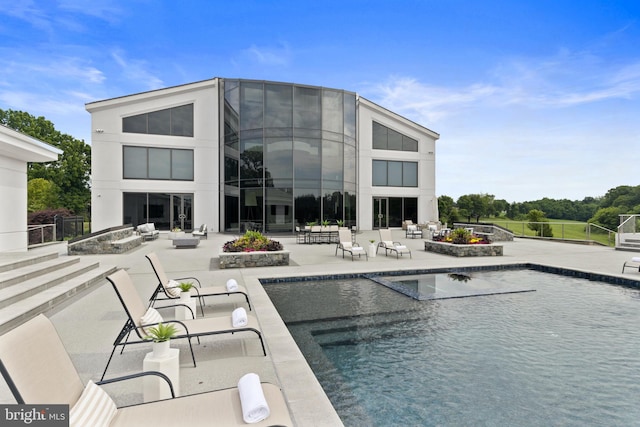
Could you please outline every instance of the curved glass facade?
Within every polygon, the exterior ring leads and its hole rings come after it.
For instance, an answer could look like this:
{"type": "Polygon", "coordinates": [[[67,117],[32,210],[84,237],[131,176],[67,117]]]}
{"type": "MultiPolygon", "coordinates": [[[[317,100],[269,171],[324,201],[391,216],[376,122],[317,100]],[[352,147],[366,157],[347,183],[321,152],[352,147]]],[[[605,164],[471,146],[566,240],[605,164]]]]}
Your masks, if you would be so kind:
{"type": "Polygon", "coordinates": [[[252,229],[269,232],[289,232],[310,222],[329,221],[333,224],[342,219],[346,226],[356,225],[356,99],[354,93],[324,88],[269,82],[224,79],[224,86],[224,231],[241,231],[252,229]]]}

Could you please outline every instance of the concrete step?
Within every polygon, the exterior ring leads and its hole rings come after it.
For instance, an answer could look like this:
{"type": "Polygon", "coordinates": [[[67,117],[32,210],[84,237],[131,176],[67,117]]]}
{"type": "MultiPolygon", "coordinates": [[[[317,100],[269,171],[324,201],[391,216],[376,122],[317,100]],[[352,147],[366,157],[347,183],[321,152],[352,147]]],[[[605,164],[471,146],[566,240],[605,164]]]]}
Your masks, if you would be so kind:
{"type": "Polygon", "coordinates": [[[53,253],[34,255],[30,255],[20,256],[9,254],[0,254],[0,273],[21,268],[30,265],[36,264],[43,261],[54,259],[58,258],[58,253],[54,252],[53,253]]]}
{"type": "Polygon", "coordinates": [[[44,260],[8,270],[0,273],[0,290],[52,272],[73,264],[80,262],[80,257],[56,257],[56,258],[44,260]]]}
{"type": "Polygon", "coordinates": [[[14,302],[7,306],[0,309],[0,334],[4,333],[18,325],[23,323],[39,314],[47,311],[72,299],[79,294],[95,285],[104,281],[106,277],[117,270],[117,266],[103,266],[97,265],[80,274],[62,281],[54,286],[49,287],[32,295],[14,302]]]}
{"type": "Polygon", "coordinates": [[[69,263],[60,263],[59,268],[23,281],[10,286],[0,287],[0,308],[8,306],[16,302],[36,294],[99,267],[99,262],[83,260],[78,259],[77,262],[69,263]]]}

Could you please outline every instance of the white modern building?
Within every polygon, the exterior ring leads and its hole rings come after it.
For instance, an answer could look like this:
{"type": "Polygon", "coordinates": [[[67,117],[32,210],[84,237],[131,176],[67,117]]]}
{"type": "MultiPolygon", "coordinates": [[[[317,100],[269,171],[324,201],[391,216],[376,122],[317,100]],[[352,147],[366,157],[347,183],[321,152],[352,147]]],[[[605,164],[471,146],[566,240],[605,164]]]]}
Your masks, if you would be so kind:
{"type": "Polygon", "coordinates": [[[92,232],[117,225],[153,222],[161,231],[176,227],[189,231],[205,222],[212,232],[235,232],[251,229],[273,232],[293,232],[295,228],[312,222],[337,221],[363,229],[399,227],[406,218],[420,224],[438,220],[437,199],[435,193],[435,144],[438,134],[351,92],[307,85],[251,80],[215,78],[189,84],[89,103],[85,107],[92,117],[92,232]]]}
{"type": "Polygon", "coordinates": [[[27,170],[29,162],[48,162],[57,160],[62,151],[48,144],[0,124],[0,192],[3,196],[4,202],[0,207],[0,252],[17,251],[26,251],[28,246],[27,201],[27,170]]]}

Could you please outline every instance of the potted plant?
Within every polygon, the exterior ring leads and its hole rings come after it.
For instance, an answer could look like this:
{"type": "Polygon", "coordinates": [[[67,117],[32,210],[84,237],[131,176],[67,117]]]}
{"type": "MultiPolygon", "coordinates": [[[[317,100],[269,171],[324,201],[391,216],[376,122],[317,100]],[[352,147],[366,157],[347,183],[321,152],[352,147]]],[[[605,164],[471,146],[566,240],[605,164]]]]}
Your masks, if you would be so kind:
{"type": "Polygon", "coordinates": [[[344,225],[345,221],[343,220],[336,220],[337,225],[342,228],[343,226],[344,228],[344,225]]]}
{"type": "Polygon", "coordinates": [[[156,326],[148,327],[146,339],[153,340],[153,354],[154,358],[163,358],[168,354],[170,339],[174,337],[178,332],[173,324],[168,324],[158,323],[156,326]]]}
{"type": "Polygon", "coordinates": [[[189,282],[182,282],[177,285],[177,287],[181,290],[180,299],[180,300],[184,302],[188,302],[190,300],[191,296],[191,295],[190,291],[193,286],[193,284],[189,282]]]}
{"type": "Polygon", "coordinates": [[[374,238],[369,240],[368,255],[370,257],[375,257],[376,255],[376,247],[374,238]]]}

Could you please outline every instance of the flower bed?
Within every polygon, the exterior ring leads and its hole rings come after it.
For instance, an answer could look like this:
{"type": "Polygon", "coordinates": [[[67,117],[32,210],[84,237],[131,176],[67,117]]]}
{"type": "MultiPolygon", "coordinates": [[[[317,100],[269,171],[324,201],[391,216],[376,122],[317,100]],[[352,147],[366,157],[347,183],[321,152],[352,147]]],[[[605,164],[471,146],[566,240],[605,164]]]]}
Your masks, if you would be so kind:
{"type": "Polygon", "coordinates": [[[255,267],[289,265],[289,252],[283,250],[283,246],[280,242],[270,239],[258,232],[254,231],[248,231],[241,237],[233,241],[226,242],[223,246],[223,251],[219,257],[219,268],[223,269],[232,268],[255,267]]]}
{"type": "Polygon", "coordinates": [[[268,238],[257,231],[247,231],[243,236],[233,241],[226,242],[223,246],[223,252],[227,253],[230,252],[246,252],[265,251],[270,252],[283,250],[283,245],[279,242],[268,238]]]}

